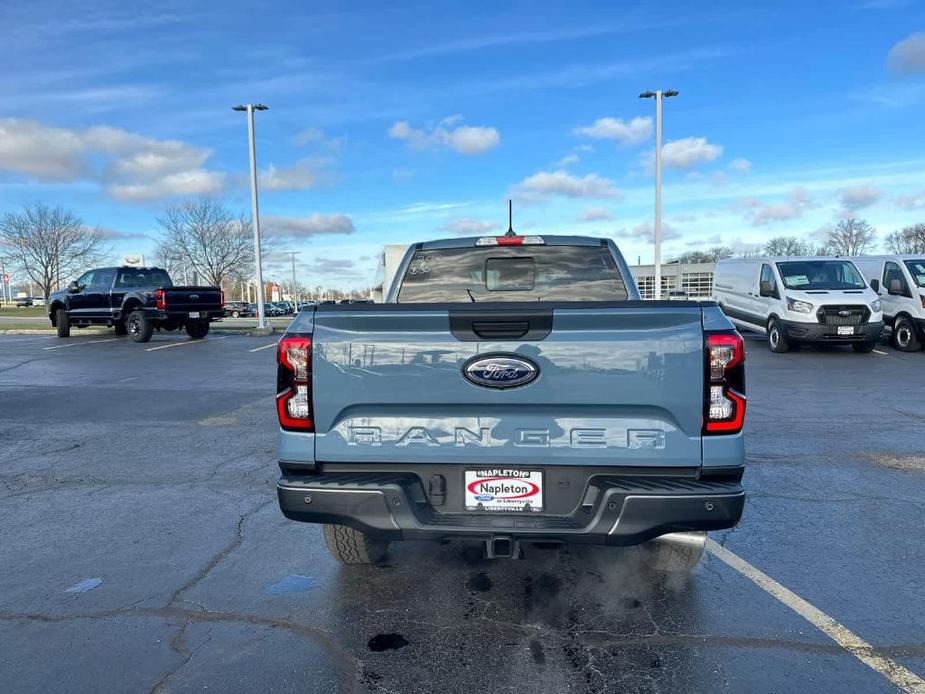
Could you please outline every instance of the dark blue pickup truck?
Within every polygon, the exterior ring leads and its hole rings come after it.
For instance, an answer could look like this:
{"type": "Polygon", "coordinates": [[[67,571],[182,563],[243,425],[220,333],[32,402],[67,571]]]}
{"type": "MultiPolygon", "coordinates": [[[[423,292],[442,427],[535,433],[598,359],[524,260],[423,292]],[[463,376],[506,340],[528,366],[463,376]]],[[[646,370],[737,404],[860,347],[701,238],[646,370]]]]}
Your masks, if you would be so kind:
{"type": "Polygon", "coordinates": [[[191,338],[200,339],[207,335],[211,322],[222,317],[224,313],[224,298],[220,287],[196,286],[174,286],[166,270],[158,268],[132,267],[124,266],[93,269],[84,273],[65,289],[52,293],[48,301],[48,315],[59,337],[69,337],[71,327],[81,328],[93,325],[113,326],[117,334],[126,334],[133,342],[148,342],[154,330],[177,330],[184,328],[191,338]]]}
{"type": "Polygon", "coordinates": [[[391,540],[465,538],[484,542],[488,557],[518,556],[521,542],[647,545],[658,566],[683,570],[693,567],[703,552],[705,531],[734,527],[743,512],[744,343],[714,301],[642,301],[624,259],[612,241],[582,236],[506,236],[420,242],[407,251],[385,304],[322,305],[299,313],[279,342],[277,390],[280,479],[277,493],[283,514],[293,520],[323,524],[328,549],[344,563],[374,563],[391,540]]]}

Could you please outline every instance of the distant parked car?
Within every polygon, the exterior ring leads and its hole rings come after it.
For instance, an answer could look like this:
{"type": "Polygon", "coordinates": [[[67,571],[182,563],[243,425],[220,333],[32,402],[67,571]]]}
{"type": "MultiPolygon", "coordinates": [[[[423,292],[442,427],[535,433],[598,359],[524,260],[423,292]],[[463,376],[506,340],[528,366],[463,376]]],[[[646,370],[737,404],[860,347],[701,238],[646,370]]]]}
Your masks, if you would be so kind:
{"type": "Polygon", "coordinates": [[[264,303],[264,315],[271,317],[275,317],[283,315],[282,310],[275,304],[270,302],[264,303]]]}
{"type": "Polygon", "coordinates": [[[288,301],[277,301],[279,302],[274,302],[279,309],[281,310],[283,315],[287,315],[295,313],[296,310],[294,304],[288,301]]]}
{"type": "Polygon", "coordinates": [[[253,305],[245,302],[237,301],[231,301],[225,303],[225,316],[237,318],[240,317],[251,317],[256,314],[256,310],[253,305]]]}
{"type": "Polygon", "coordinates": [[[299,302],[297,307],[299,311],[305,310],[309,310],[318,304],[317,302],[311,301],[305,301],[303,302],[299,302]]]}
{"type": "Polygon", "coordinates": [[[33,297],[23,297],[16,300],[16,307],[31,307],[34,305],[34,301],[33,297]]]}

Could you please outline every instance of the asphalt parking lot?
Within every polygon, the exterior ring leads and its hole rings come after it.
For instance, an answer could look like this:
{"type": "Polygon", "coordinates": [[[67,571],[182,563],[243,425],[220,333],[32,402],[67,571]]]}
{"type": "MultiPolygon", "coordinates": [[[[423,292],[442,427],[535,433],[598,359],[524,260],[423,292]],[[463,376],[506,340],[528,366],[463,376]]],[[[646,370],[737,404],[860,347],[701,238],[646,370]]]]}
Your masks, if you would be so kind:
{"type": "Polygon", "coordinates": [[[713,534],[714,549],[686,582],[653,583],[631,551],[602,548],[528,549],[524,560],[488,562],[475,545],[406,543],[394,547],[382,568],[343,568],[326,555],[319,528],[287,522],[275,506],[274,339],[220,334],[195,343],[177,334],[161,334],[142,346],[107,333],[61,340],[41,335],[0,335],[0,692],[173,691],[431,692],[822,691],[915,691],[925,676],[925,537],[925,353],[903,354],[885,345],[869,356],[842,349],[773,355],[756,336],[748,338],[747,507],[738,529],[713,534]],[[835,620],[856,639],[833,640],[809,620],[835,620]]]}

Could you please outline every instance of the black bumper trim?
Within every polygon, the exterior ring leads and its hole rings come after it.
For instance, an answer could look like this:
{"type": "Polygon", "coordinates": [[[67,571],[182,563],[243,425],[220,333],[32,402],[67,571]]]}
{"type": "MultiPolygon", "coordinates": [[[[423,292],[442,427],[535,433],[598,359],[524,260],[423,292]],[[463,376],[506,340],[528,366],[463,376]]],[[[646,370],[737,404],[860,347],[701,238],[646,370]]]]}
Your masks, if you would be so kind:
{"type": "Polygon", "coordinates": [[[816,323],[807,323],[781,320],[780,325],[786,337],[790,340],[798,342],[815,342],[838,343],[869,342],[878,340],[884,328],[884,321],[870,322],[860,325],[852,326],[855,330],[855,334],[848,336],[837,335],[837,326],[829,326],[816,323]]]}
{"type": "Polygon", "coordinates": [[[671,480],[623,478],[603,478],[595,507],[581,508],[568,515],[441,512],[429,504],[416,475],[360,474],[354,475],[338,474],[311,476],[283,476],[278,485],[278,497],[281,510],[288,519],[305,522],[349,525],[376,538],[391,540],[416,539],[438,539],[451,536],[485,540],[497,534],[530,541],[560,541],[591,544],[628,545],[637,544],[670,532],[718,530],[735,526],[743,513],[745,492],[739,483],[726,481],[689,480],[682,486],[671,480]]]}

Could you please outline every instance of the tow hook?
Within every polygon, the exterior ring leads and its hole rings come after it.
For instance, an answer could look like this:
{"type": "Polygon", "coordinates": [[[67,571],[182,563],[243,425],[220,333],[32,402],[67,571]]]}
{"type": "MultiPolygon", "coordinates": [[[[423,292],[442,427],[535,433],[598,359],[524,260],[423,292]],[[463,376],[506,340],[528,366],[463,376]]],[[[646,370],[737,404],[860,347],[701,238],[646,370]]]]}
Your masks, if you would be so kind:
{"type": "Polygon", "coordinates": [[[486,541],[486,559],[504,558],[517,559],[521,558],[521,549],[518,541],[508,536],[493,536],[486,541]]]}

